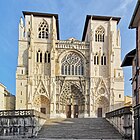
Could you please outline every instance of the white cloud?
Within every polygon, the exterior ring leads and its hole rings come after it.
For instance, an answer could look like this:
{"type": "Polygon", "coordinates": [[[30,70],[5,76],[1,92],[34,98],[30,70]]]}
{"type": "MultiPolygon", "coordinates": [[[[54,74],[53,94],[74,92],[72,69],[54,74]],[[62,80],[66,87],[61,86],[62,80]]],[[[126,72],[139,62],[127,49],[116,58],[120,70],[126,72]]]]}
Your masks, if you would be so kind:
{"type": "Polygon", "coordinates": [[[121,0],[119,7],[118,6],[115,10],[114,8],[113,14],[115,14],[115,15],[119,13],[119,14],[123,15],[127,12],[128,8],[128,6],[134,1],[132,0],[121,0]]]}

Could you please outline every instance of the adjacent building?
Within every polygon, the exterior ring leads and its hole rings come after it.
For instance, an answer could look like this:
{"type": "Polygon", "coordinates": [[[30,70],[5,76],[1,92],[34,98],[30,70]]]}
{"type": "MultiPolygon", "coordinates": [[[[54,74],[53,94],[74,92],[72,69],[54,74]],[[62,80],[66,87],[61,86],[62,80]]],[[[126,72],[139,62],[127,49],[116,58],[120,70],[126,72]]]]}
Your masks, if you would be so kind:
{"type": "Polygon", "coordinates": [[[124,106],[132,106],[132,97],[130,96],[125,96],[124,99],[124,106]]]}
{"type": "Polygon", "coordinates": [[[0,110],[14,110],[15,108],[15,96],[10,93],[3,84],[0,83],[0,110]]]}
{"type": "Polygon", "coordinates": [[[44,113],[51,117],[62,117],[66,118],[75,117],[101,117],[105,116],[105,113],[109,111],[114,110],[116,105],[124,103],[124,82],[123,71],[121,67],[121,60],[120,31],[116,28],[121,18],[117,17],[87,15],[83,32],[82,41],[76,39],[72,37],[66,40],[60,40],[59,35],[59,23],[57,14],[52,14],[31,12],[23,11],[24,18],[20,18],[19,29],[19,33],[18,62],[16,74],[16,109],[34,109],[44,113]]]}
{"type": "Polygon", "coordinates": [[[132,66],[132,88],[133,102],[134,116],[134,138],[135,140],[139,140],[140,138],[140,132],[139,134],[140,128],[140,73],[139,75],[140,71],[140,0],[138,0],[137,4],[132,17],[129,27],[131,29],[136,29],[136,48],[128,53],[125,57],[123,62],[122,65],[123,66],[132,66]]]}

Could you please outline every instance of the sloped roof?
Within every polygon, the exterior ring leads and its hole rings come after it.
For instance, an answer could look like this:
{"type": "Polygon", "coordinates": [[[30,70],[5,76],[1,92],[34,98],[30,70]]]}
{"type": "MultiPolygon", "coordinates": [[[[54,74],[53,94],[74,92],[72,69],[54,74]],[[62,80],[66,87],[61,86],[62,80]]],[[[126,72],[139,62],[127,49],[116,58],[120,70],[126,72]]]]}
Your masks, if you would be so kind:
{"type": "Polygon", "coordinates": [[[138,26],[138,23],[140,19],[140,0],[138,0],[138,1],[135,8],[133,15],[130,22],[129,27],[130,29],[135,28],[138,26]]]}
{"type": "Polygon", "coordinates": [[[136,53],[136,49],[133,49],[133,50],[126,54],[123,61],[121,65],[121,67],[130,66],[132,66],[132,63],[136,53]]]}

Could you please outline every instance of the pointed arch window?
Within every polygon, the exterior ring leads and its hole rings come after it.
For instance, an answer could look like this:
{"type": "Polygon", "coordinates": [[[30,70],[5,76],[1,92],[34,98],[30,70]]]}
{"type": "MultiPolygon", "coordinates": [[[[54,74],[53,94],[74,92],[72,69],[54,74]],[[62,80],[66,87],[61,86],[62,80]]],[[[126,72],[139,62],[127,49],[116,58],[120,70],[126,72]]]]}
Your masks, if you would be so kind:
{"type": "Polygon", "coordinates": [[[83,59],[77,54],[72,52],[68,54],[62,59],[61,64],[61,74],[64,75],[83,75],[84,73],[84,66],[83,59]]]}
{"type": "Polygon", "coordinates": [[[38,38],[47,39],[48,39],[48,33],[49,29],[48,28],[48,24],[45,20],[39,24],[38,31],[38,38]]]}
{"type": "Polygon", "coordinates": [[[94,63],[95,65],[99,65],[99,57],[97,53],[94,55],[94,63]]]}
{"type": "Polygon", "coordinates": [[[74,75],[74,65],[72,65],[72,75],[74,75]]]}
{"type": "Polygon", "coordinates": [[[64,74],[64,66],[62,64],[61,70],[63,76],[64,74]]]}
{"type": "Polygon", "coordinates": [[[66,74],[68,73],[67,66],[64,66],[64,75],[68,75],[66,74]]]}
{"type": "Polygon", "coordinates": [[[81,74],[81,68],[82,67],[78,66],[78,72],[80,76],[81,74]]]}
{"type": "Polygon", "coordinates": [[[95,41],[98,42],[104,42],[105,32],[104,28],[101,26],[100,26],[96,29],[95,34],[95,41]]]}
{"type": "Polygon", "coordinates": [[[46,64],[47,62],[47,51],[45,54],[45,58],[44,59],[46,64]]]}
{"type": "Polygon", "coordinates": [[[101,65],[106,65],[106,57],[104,53],[101,57],[101,65]]]}
{"type": "Polygon", "coordinates": [[[50,63],[50,53],[48,53],[48,63],[50,63]]]}
{"type": "Polygon", "coordinates": [[[68,65],[68,75],[71,75],[71,72],[70,65],[68,65]]]}
{"type": "Polygon", "coordinates": [[[45,63],[50,63],[50,53],[47,51],[46,50],[45,57],[45,63]]]}
{"type": "Polygon", "coordinates": [[[42,63],[42,53],[39,49],[37,52],[37,58],[36,56],[37,60],[35,61],[42,63]]]}

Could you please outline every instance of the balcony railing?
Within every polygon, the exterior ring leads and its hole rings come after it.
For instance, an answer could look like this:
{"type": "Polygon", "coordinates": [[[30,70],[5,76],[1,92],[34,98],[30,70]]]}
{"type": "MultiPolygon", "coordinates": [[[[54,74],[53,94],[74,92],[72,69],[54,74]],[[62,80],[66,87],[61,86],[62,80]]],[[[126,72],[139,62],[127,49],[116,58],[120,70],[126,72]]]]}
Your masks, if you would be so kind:
{"type": "Polygon", "coordinates": [[[45,121],[47,117],[46,115],[42,113],[35,110],[1,110],[0,113],[0,139],[9,136],[13,138],[14,136],[19,137],[32,137],[36,136],[38,132],[41,128],[41,127],[45,121]]]}
{"type": "Polygon", "coordinates": [[[81,49],[89,49],[89,43],[77,41],[75,42],[74,40],[73,44],[71,41],[67,40],[60,40],[62,41],[57,41],[56,46],[56,48],[68,48],[81,49]]]}
{"type": "Polygon", "coordinates": [[[126,138],[131,139],[132,137],[132,106],[126,106],[128,107],[124,107],[110,112],[106,113],[106,117],[109,122],[118,130],[123,137],[124,138],[126,138]]]}
{"type": "Polygon", "coordinates": [[[131,109],[132,111],[132,106],[127,106],[129,107],[124,107],[110,112],[106,113],[106,118],[114,117],[121,116],[125,114],[132,114],[131,109]]]}

